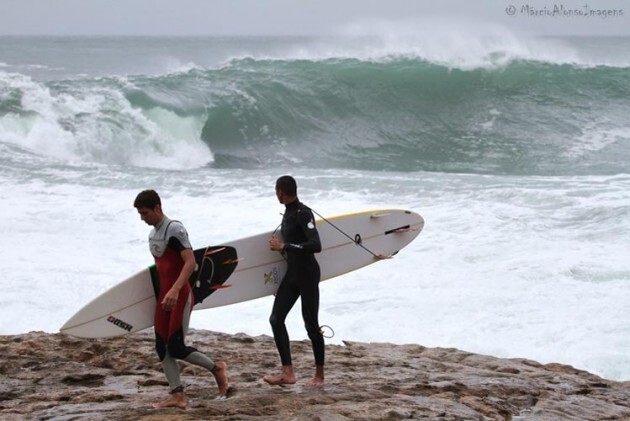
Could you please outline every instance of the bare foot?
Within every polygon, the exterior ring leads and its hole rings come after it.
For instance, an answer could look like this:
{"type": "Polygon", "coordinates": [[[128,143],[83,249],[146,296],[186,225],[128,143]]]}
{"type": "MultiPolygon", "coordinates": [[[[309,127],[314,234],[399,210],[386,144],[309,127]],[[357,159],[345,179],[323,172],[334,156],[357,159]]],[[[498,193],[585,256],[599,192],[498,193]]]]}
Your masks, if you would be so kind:
{"type": "Polygon", "coordinates": [[[324,365],[316,365],[315,375],[314,376],[311,381],[308,382],[304,385],[307,387],[323,387],[324,385],[324,365]]]}
{"type": "Polygon", "coordinates": [[[172,395],[167,399],[161,402],[156,403],[151,406],[157,409],[171,407],[177,407],[181,409],[186,409],[188,404],[188,400],[186,396],[183,392],[177,392],[172,395]]]}
{"type": "Polygon", "coordinates": [[[224,362],[217,362],[212,372],[215,378],[219,391],[219,396],[227,396],[229,386],[228,382],[227,369],[227,364],[224,362]]]}
{"type": "Polygon", "coordinates": [[[274,376],[266,376],[262,379],[266,382],[271,385],[275,385],[294,384],[296,383],[296,379],[294,375],[289,374],[285,373],[281,373],[274,376]]]}
{"type": "Polygon", "coordinates": [[[323,387],[324,385],[324,378],[315,376],[311,381],[310,381],[305,384],[306,387],[323,387]]]}

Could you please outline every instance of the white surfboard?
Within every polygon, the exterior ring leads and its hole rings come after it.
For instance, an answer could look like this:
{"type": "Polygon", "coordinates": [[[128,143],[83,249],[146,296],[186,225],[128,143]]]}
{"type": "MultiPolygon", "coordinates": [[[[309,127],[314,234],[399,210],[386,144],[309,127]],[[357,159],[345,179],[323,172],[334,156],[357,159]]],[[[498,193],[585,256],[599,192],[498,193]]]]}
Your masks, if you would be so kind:
{"type": "MultiPolygon", "coordinates": [[[[286,263],[281,253],[271,251],[268,244],[272,231],[217,246],[211,246],[193,251],[199,267],[190,280],[195,298],[194,310],[218,307],[271,295],[275,293],[286,271],[286,263]]],[[[385,209],[341,215],[316,221],[323,250],[315,256],[320,264],[322,280],[330,279],[381,260],[374,256],[392,256],[418,236],[424,225],[424,219],[415,212],[398,209],[385,209]]],[[[156,301],[157,273],[154,265],[141,271],[108,290],[83,307],[60,328],[61,332],[78,337],[93,338],[118,336],[152,327],[156,301]]]]}

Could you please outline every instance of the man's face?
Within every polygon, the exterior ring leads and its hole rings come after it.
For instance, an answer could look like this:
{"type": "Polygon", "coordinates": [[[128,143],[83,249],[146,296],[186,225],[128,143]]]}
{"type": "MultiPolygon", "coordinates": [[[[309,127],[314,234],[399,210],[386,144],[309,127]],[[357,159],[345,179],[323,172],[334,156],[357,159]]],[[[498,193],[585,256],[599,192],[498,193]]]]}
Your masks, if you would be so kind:
{"type": "Polygon", "coordinates": [[[284,194],[280,189],[276,188],[276,195],[278,199],[278,200],[281,204],[285,204],[283,200],[284,200],[284,194]]]}
{"type": "Polygon", "coordinates": [[[143,221],[149,225],[154,226],[158,224],[162,219],[162,213],[159,205],[152,209],[144,207],[141,207],[137,209],[140,216],[143,221]]]}

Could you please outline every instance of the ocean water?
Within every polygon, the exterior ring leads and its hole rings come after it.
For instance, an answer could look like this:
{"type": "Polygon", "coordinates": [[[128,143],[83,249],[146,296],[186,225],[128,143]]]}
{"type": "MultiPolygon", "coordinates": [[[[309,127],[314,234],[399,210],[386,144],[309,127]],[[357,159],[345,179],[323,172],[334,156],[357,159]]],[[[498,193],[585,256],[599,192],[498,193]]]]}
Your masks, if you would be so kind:
{"type": "MultiPolygon", "coordinates": [[[[417,211],[427,220],[423,233],[394,258],[321,284],[320,321],[336,330],[330,344],[347,340],[421,344],[432,347],[454,347],[478,353],[564,363],[616,380],[630,380],[630,119],[630,38],[523,38],[506,31],[482,35],[450,28],[447,33],[402,31],[390,27],[377,35],[358,33],[322,38],[23,38],[0,37],[0,243],[3,292],[0,296],[0,335],[37,331],[54,332],[86,302],[152,262],[147,245],[148,229],[131,205],[138,191],[153,187],[162,194],[165,213],[186,223],[194,247],[237,239],[276,228],[283,210],[272,190],[277,177],[288,172],[298,179],[300,198],[323,216],[384,207],[401,207],[417,211]]],[[[269,297],[232,306],[193,312],[192,327],[232,333],[272,334],[267,321],[273,300],[269,297]]],[[[287,320],[291,339],[306,339],[298,304],[287,320]]]]}

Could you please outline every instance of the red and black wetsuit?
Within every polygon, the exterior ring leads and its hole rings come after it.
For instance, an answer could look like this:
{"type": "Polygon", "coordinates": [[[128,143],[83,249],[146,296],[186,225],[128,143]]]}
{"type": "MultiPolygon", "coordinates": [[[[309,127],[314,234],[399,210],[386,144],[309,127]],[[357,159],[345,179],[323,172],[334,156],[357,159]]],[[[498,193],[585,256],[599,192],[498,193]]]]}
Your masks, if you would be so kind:
{"type": "Polygon", "coordinates": [[[184,335],[187,328],[189,315],[192,310],[191,286],[187,283],[181,287],[176,304],[171,311],[165,311],[161,304],[164,297],[175,283],[184,265],[181,253],[184,249],[192,249],[188,239],[188,235],[183,225],[178,221],[174,221],[164,216],[163,221],[153,229],[149,237],[150,249],[154,257],[159,278],[159,287],[154,322],[154,326],[156,337],[156,349],[161,361],[165,358],[167,352],[174,358],[184,359],[196,349],[184,346],[184,335]]]}
{"type": "Polygon", "coordinates": [[[191,287],[188,282],[180,289],[178,298],[174,307],[169,311],[165,311],[161,304],[165,296],[172,287],[179,276],[184,265],[184,261],[180,254],[183,250],[192,248],[188,239],[188,234],[180,222],[171,220],[165,216],[162,222],[153,229],[149,237],[150,250],[154,257],[159,278],[159,283],[154,321],[154,325],[156,340],[156,350],[161,362],[172,393],[183,391],[180,375],[179,367],[175,359],[180,359],[213,371],[215,364],[211,358],[191,347],[185,345],[184,338],[188,327],[189,317],[193,307],[193,297],[191,287]]]}

